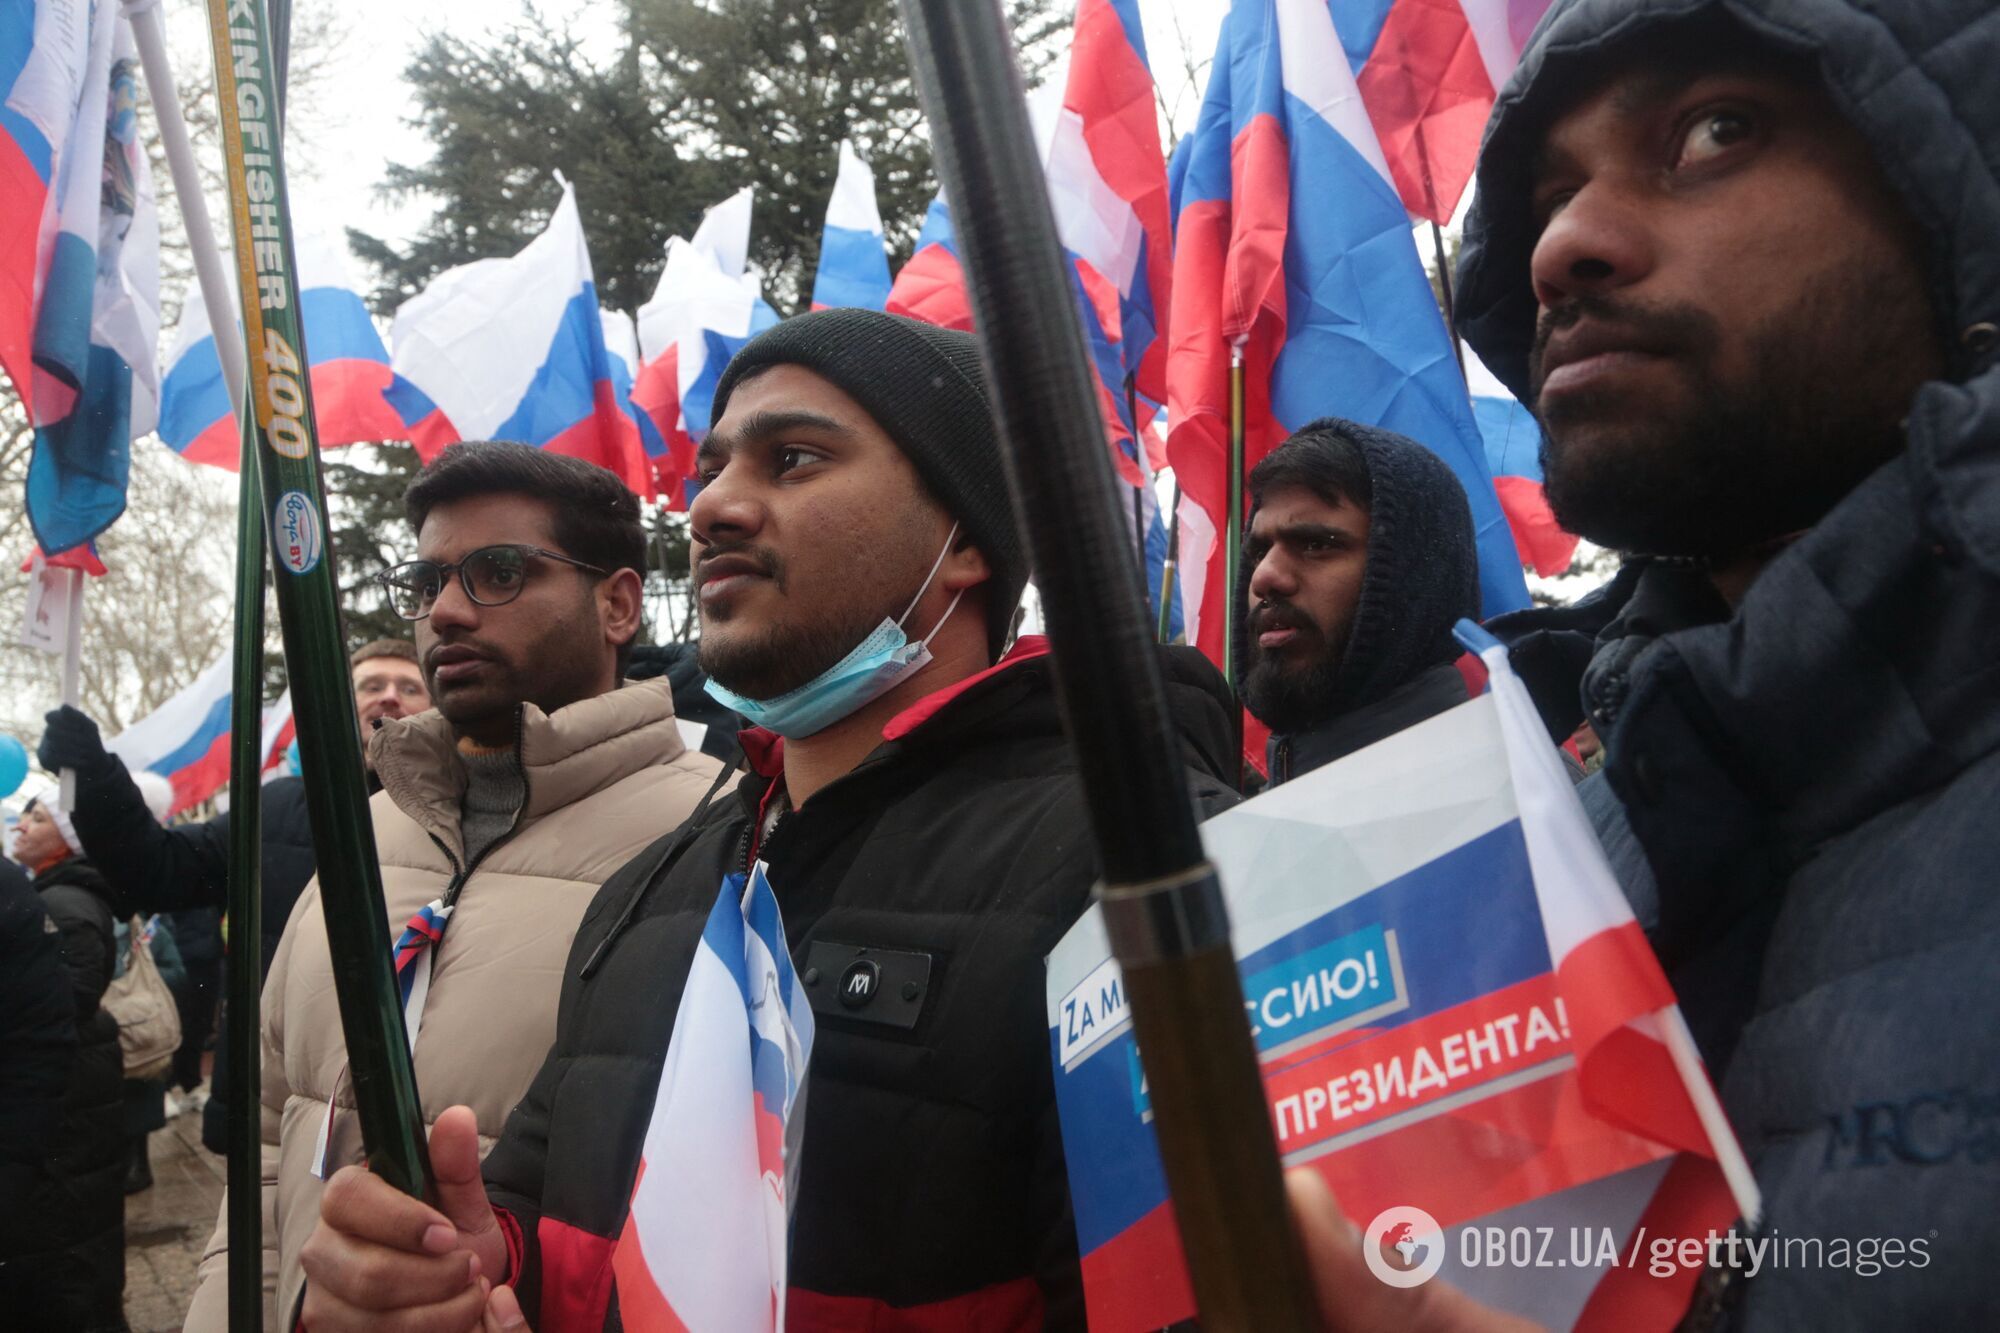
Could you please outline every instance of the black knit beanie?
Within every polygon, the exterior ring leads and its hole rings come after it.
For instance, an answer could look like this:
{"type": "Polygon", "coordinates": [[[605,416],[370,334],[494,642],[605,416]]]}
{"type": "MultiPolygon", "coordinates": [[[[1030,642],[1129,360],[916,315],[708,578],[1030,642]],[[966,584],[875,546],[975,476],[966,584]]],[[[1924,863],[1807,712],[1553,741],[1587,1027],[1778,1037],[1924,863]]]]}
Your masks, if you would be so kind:
{"type": "Polygon", "coordinates": [[[993,574],[986,587],[989,649],[998,656],[1028,575],[1028,562],[1003,473],[999,439],[976,340],[969,334],[865,309],[838,308],[812,312],[782,321],[750,341],[729,362],[715,391],[711,420],[720,420],[734,387],[745,378],[776,365],[795,364],[819,374],[854,399],[901,448],[935,496],[985,556],[993,574]]]}

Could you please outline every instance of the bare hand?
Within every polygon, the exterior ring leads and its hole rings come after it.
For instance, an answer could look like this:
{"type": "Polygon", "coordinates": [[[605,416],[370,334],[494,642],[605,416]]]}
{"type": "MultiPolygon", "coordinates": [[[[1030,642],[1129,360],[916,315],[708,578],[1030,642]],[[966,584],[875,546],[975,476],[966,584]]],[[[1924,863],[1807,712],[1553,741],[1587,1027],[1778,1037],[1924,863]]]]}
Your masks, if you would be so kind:
{"type": "Polygon", "coordinates": [[[1414,1288],[1392,1288],[1377,1279],[1364,1262],[1361,1231],[1345,1217],[1325,1181],[1310,1168],[1288,1171],[1285,1184],[1314,1283],[1323,1326],[1329,1333],[1525,1333],[1539,1326],[1476,1302],[1448,1283],[1435,1280],[1414,1288]]]}
{"type": "Polygon", "coordinates": [[[330,1179],[321,1199],[321,1219],[300,1253],[308,1282],[301,1321],[311,1330],[382,1329],[460,1333],[481,1328],[489,1292],[506,1277],[506,1245],[480,1178],[477,1121],[468,1107],[451,1107],[440,1116],[430,1132],[430,1152],[439,1195],[437,1208],[407,1195],[357,1165],[343,1168],[330,1179]]]}

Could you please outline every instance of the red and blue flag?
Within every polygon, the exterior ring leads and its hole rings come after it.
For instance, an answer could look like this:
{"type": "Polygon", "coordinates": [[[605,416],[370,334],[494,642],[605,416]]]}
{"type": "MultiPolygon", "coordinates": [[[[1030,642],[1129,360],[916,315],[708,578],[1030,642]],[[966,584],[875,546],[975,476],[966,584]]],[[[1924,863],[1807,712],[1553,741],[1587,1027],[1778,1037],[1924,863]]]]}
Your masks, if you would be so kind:
{"type": "Polygon", "coordinates": [[[135,43],[117,0],[0,0],[0,363],[13,382],[35,430],[26,486],[26,512],[39,546],[54,554],[81,545],[105,530],[124,510],[132,439],[153,430],[157,413],[156,341],[158,329],[159,235],[150,171],[138,133],[139,72],[135,43]]]}
{"type": "Polygon", "coordinates": [[[885,305],[887,312],[966,332],[972,331],[972,313],[963,270],[958,256],[949,205],[941,190],[929,206],[912,256],[897,273],[885,305]]]}
{"type": "Polygon", "coordinates": [[[1484,615],[1527,605],[1526,589],[1451,343],[1326,0],[1237,0],[1225,18],[1204,102],[1176,184],[1175,300],[1170,315],[1168,456],[1184,494],[1181,565],[1196,644],[1222,662],[1223,533],[1227,517],[1231,359],[1240,354],[1245,367],[1245,468],[1251,468],[1288,435],[1319,416],[1335,415],[1400,432],[1434,450],[1452,469],[1468,495],[1479,553],[1484,615]]]}
{"type": "Polygon", "coordinates": [[[647,446],[658,489],[675,509],[684,509],[693,489],[693,452],[711,425],[714,393],[726,364],[752,337],[775,324],[779,316],[762,296],[760,280],[747,261],[752,214],[752,191],[748,186],[707,211],[692,241],[676,236],[668,241],[665,266],[653,297],[638,311],[638,344],[644,359],[633,389],[634,406],[654,428],[647,446]]]}
{"type": "Polygon", "coordinates": [[[404,424],[399,438],[409,438],[426,461],[457,440],[511,440],[580,458],[610,470],[642,497],[653,493],[645,433],[627,392],[621,392],[618,361],[606,346],[604,323],[573,188],[564,181],[562,196],[545,230],[515,256],[481,260],[443,272],[396,313],[391,336],[394,381],[385,396],[404,424]]]}
{"type": "Polygon", "coordinates": [[[816,270],[811,306],[815,310],[838,307],[884,310],[891,287],[883,226],[879,211],[874,173],[845,139],[839,149],[837,178],[828,206],[816,270]]]}
{"type": "Polygon", "coordinates": [[[1550,0],[1330,0],[1336,28],[1397,192],[1409,214],[1443,224],[1451,218],[1473,171],[1481,138],[1498,89],[1503,86],[1550,0]]]}
{"type": "MultiPolygon", "coordinates": [[[[330,236],[308,227],[296,237],[300,295],[318,438],[323,446],[403,439],[409,434],[405,422],[384,396],[394,380],[389,355],[354,281],[343,249],[330,236]]],[[[235,470],[240,462],[240,438],[205,303],[190,289],[161,380],[160,439],[189,460],[235,470]]]]}
{"type": "Polygon", "coordinates": [[[814,1038],[814,1015],[793,966],[777,901],[760,861],[748,876],[734,873],[723,881],[683,985],[624,1226],[613,1248],[612,1270],[624,1327],[646,1333],[710,1328],[773,1333],[784,1327],[790,1211],[797,1181],[808,1064],[814,1038]]]}
{"type": "Polygon", "coordinates": [[[1464,353],[1473,409],[1481,433],[1489,468],[1521,562],[1546,578],[1568,569],[1578,544],[1578,537],[1562,529],[1546,500],[1540,456],[1541,427],[1532,414],[1512,395],[1467,347],[1464,353]]]}
{"type": "MultiPolygon", "coordinates": [[[[1285,1166],[1316,1170],[1367,1237],[1414,1241],[1428,1270],[1488,1303],[1550,1327],[1638,1331],[1676,1326],[1705,1258],[1661,1261],[1761,1210],[1756,1187],[1661,971],[1607,864],[1573,788],[1503,647],[1472,630],[1492,692],[1208,820],[1201,833],[1227,895],[1250,1034],[1259,1057],[1273,1136],[1285,1166]],[[1558,1237],[1560,1264],[1479,1262],[1483,1237],[1544,1229],[1558,1237]]],[[[1050,954],[1047,992],[1052,1060],[1090,1327],[1108,1333],[1173,1326],[1194,1313],[1121,973],[1093,908],[1050,954]]]]}
{"type": "MultiPolygon", "coordinates": [[[[232,653],[227,649],[194,680],[156,709],[106,742],[106,749],[122,759],[130,773],[151,772],[169,780],[175,796],[169,813],[176,813],[210,798],[228,782],[230,767],[229,745],[232,711],[232,653]]],[[[262,768],[265,772],[279,765],[294,733],[289,693],[262,711],[262,768]]]]}

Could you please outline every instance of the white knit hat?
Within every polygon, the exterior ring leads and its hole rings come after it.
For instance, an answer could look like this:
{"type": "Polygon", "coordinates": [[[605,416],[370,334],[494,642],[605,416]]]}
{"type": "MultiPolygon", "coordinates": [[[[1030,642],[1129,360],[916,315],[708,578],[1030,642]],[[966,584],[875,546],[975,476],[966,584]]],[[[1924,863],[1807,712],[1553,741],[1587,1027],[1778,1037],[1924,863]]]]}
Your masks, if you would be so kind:
{"type": "Polygon", "coordinates": [[[165,823],[173,807],[175,794],[171,781],[162,775],[148,770],[142,770],[131,776],[146,806],[157,822],[165,823]]]}

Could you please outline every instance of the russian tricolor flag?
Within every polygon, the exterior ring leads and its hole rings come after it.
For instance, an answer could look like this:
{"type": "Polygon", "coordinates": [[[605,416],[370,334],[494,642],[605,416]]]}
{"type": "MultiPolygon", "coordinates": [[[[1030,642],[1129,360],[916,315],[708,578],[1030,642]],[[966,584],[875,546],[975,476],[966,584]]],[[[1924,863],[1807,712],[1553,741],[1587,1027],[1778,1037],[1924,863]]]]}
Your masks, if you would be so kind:
{"type": "Polygon", "coordinates": [[[812,293],[812,309],[849,307],[884,310],[891,286],[886,252],[884,230],[879,211],[874,173],[845,139],[840,143],[836,182],[828,207],[812,293]]]}
{"type": "Polygon", "coordinates": [[[1480,555],[1483,614],[1526,606],[1526,590],[1453,349],[1325,0],[1236,0],[1223,25],[1206,95],[1178,187],[1177,243],[1169,355],[1170,461],[1183,490],[1183,572],[1196,644],[1222,662],[1223,532],[1227,515],[1231,356],[1239,349],[1246,368],[1246,469],[1307,421],[1330,414],[1392,429],[1428,446],[1448,463],[1467,491],[1480,555]]]}
{"type": "Polygon", "coordinates": [[[685,508],[692,476],[693,448],[709,430],[714,392],[726,363],[750,338],[777,323],[778,315],[762,297],[760,282],[747,263],[753,192],[747,187],[709,210],[691,242],[675,236],[668,242],[666,264],[653,297],[638,311],[638,343],[644,361],[632,396],[653,426],[659,443],[650,461],[673,508],[685,508]]]}
{"type": "Polygon", "coordinates": [[[972,332],[972,314],[963,272],[958,256],[948,203],[941,189],[929,206],[912,256],[897,274],[885,306],[888,313],[900,315],[942,327],[972,332]]]}
{"type": "Polygon", "coordinates": [[[131,440],[152,430],[157,416],[158,226],[149,167],[138,134],[139,69],[133,37],[116,0],[74,0],[66,4],[0,0],[0,358],[34,424],[34,445],[27,476],[26,510],[38,544],[55,554],[97,537],[124,511],[131,440]]]}
{"type": "Polygon", "coordinates": [[[1409,213],[1442,224],[1450,219],[1473,171],[1482,134],[1497,92],[1511,73],[1550,0],[1330,0],[1335,25],[1398,194],[1409,213]]]}
{"type": "MultiPolygon", "coordinates": [[[[175,793],[170,815],[208,799],[229,781],[233,654],[227,649],[194,680],[148,715],[106,742],[106,750],[121,757],[130,772],[150,771],[168,779],[175,793]]],[[[294,734],[289,691],[275,704],[263,709],[263,770],[268,771],[280,762],[294,734]]]]}
{"type": "Polygon", "coordinates": [[[775,895],[760,862],[749,875],[733,874],[724,881],[702,935],[682,991],[625,1224],[613,1250],[612,1265],[624,1327],[642,1333],[709,1329],[772,1333],[784,1327],[789,1223],[804,1125],[805,1079],[814,1036],[813,1014],[793,967],[775,895]]]}
{"type": "MultiPolygon", "coordinates": [[[[1249,1027],[1283,1164],[1317,1171],[1357,1227],[1420,1209],[1430,1270],[1482,1301],[1553,1328],[1665,1331],[1678,1323],[1704,1259],[1661,1265],[1659,1254],[1760,1212],[1757,1189],[1659,968],[1599,849],[1586,815],[1504,650],[1473,628],[1493,691],[1205,822],[1202,842],[1223,879],[1249,1027]],[[1483,1237],[1552,1231],[1560,1264],[1478,1262],[1483,1237]]],[[[1121,975],[1095,908],[1059,944],[1048,960],[1050,1047],[1091,1329],[1114,1333],[1172,1326],[1194,1313],[1121,975]]]]}
{"type": "MultiPolygon", "coordinates": [[[[343,248],[327,234],[308,227],[295,237],[305,332],[318,437],[322,446],[405,439],[409,433],[403,420],[383,395],[393,382],[389,355],[357,289],[343,248]]],[[[159,434],[164,442],[190,461],[236,470],[240,459],[240,440],[206,307],[192,287],[187,293],[162,382],[159,434]]]]}
{"type": "Polygon", "coordinates": [[[651,473],[636,412],[619,387],[618,364],[606,345],[604,324],[573,188],[563,180],[561,198],[544,231],[513,257],[482,260],[448,270],[397,311],[391,336],[394,383],[386,394],[410,438],[426,461],[455,440],[517,441],[583,459],[610,470],[641,496],[652,495],[651,473]]]}
{"type": "Polygon", "coordinates": [[[1068,69],[1056,110],[1045,130],[1043,158],[1052,204],[1063,245],[1117,289],[1118,301],[1117,335],[1124,378],[1134,377],[1138,391],[1157,403],[1166,398],[1166,343],[1157,336],[1170,302],[1172,239],[1165,158],[1160,142],[1154,89],[1136,0],[1079,0],[1068,69]]]}
{"type": "Polygon", "coordinates": [[[1578,537],[1561,529],[1545,497],[1540,459],[1541,427],[1532,414],[1522,406],[1468,347],[1463,349],[1474,414],[1484,443],[1487,462],[1521,562],[1546,578],[1566,571],[1578,545],[1578,537]]]}

